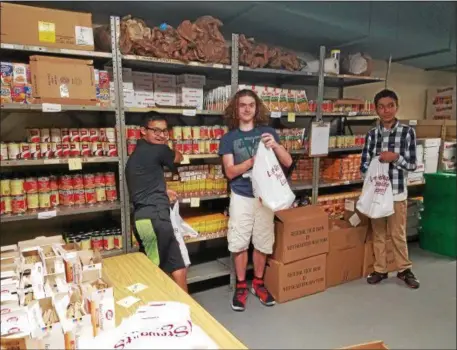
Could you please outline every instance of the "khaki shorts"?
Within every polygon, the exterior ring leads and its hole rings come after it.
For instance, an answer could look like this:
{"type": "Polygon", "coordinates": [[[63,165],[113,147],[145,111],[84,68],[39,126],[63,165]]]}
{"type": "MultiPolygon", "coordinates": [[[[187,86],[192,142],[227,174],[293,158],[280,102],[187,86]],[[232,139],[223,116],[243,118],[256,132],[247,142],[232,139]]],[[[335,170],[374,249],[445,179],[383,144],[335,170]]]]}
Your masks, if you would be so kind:
{"type": "Polygon", "coordinates": [[[235,253],[241,252],[247,250],[251,241],[251,237],[255,249],[265,254],[271,254],[274,242],[274,214],[271,210],[260,203],[259,199],[240,196],[232,192],[230,202],[229,212],[230,216],[228,226],[228,248],[230,252],[235,253]]]}

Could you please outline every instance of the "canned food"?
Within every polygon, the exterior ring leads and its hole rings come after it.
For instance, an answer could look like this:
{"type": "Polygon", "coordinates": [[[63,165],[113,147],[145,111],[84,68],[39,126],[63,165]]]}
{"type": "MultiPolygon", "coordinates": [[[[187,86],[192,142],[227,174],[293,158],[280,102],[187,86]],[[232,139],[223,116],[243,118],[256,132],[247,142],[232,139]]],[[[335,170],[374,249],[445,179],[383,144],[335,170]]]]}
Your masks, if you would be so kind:
{"type": "Polygon", "coordinates": [[[214,138],[219,140],[220,139],[221,139],[224,133],[223,128],[220,126],[214,126],[213,128],[214,138]]]}
{"type": "Polygon", "coordinates": [[[28,210],[36,211],[40,206],[39,203],[39,194],[37,193],[29,193],[31,194],[27,194],[26,199],[27,197],[27,206],[28,210]]]}
{"type": "Polygon", "coordinates": [[[48,142],[41,142],[40,145],[40,152],[41,158],[42,158],[46,159],[51,158],[51,144],[48,142]]]}
{"type": "Polygon", "coordinates": [[[11,160],[15,160],[19,159],[20,155],[20,149],[19,144],[14,142],[10,142],[7,146],[8,152],[8,159],[11,160]]]}
{"type": "Polygon", "coordinates": [[[127,143],[127,154],[130,156],[134,151],[136,147],[137,141],[135,140],[128,140],[127,143]]]}
{"type": "Polygon", "coordinates": [[[209,153],[212,154],[217,154],[219,149],[219,141],[217,140],[211,140],[210,145],[209,153]]]}
{"type": "Polygon", "coordinates": [[[84,188],[86,189],[91,188],[95,188],[95,178],[94,174],[92,174],[88,173],[83,175],[83,180],[84,188]]]}
{"type": "Polygon", "coordinates": [[[30,149],[31,159],[40,159],[41,157],[40,144],[38,143],[30,143],[30,149]]]}
{"type": "Polygon", "coordinates": [[[200,138],[204,140],[208,139],[209,137],[209,130],[207,126],[201,126],[200,129],[200,138]]]}
{"type": "Polygon", "coordinates": [[[95,142],[99,141],[99,129],[95,128],[91,128],[87,131],[89,131],[89,142],[95,142]]]}
{"type": "Polygon", "coordinates": [[[89,129],[85,128],[80,128],[79,130],[79,134],[80,138],[79,142],[89,142],[90,140],[90,138],[89,129]]]}
{"type": "Polygon", "coordinates": [[[6,143],[2,142],[0,142],[0,160],[8,160],[8,147],[6,143]]]}
{"type": "Polygon", "coordinates": [[[96,197],[96,201],[99,202],[105,202],[106,200],[106,192],[105,187],[97,187],[95,190],[96,197]]]}
{"type": "Polygon", "coordinates": [[[62,143],[69,142],[71,141],[70,132],[68,128],[62,128],[61,130],[60,128],[61,137],[61,141],[62,143]]]}
{"type": "Polygon", "coordinates": [[[200,154],[199,141],[200,140],[193,140],[192,143],[192,154],[200,154]]]}
{"type": "Polygon", "coordinates": [[[183,139],[182,128],[181,126],[174,126],[172,129],[173,139],[177,140],[181,140],[183,139]]]}
{"type": "Polygon", "coordinates": [[[49,176],[50,190],[53,191],[58,190],[58,180],[57,176],[53,175],[51,175],[49,176]]]}
{"type": "Polygon", "coordinates": [[[11,196],[19,196],[24,195],[24,181],[23,179],[15,178],[10,181],[10,186],[11,196]]]}
{"type": "Polygon", "coordinates": [[[74,204],[77,205],[83,205],[86,203],[85,198],[85,193],[84,189],[75,189],[74,192],[74,204]]]}
{"type": "Polygon", "coordinates": [[[29,128],[25,131],[27,131],[27,142],[32,143],[39,143],[41,142],[40,129],[34,128],[29,128]]]}
{"type": "Polygon", "coordinates": [[[71,151],[70,142],[63,142],[62,145],[62,157],[65,158],[70,157],[71,153],[71,151]]]}
{"type": "Polygon", "coordinates": [[[91,238],[91,246],[92,250],[102,250],[103,248],[102,237],[98,234],[93,234],[91,238]]]}
{"type": "Polygon", "coordinates": [[[51,190],[50,185],[50,178],[47,176],[42,176],[37,178],[38,187],[38,192],[42,193],[43,192],[48,192],[51,190]]]}
{"type": "Polygon", "coordinates": [[[37,178],[33,177],[29,177],[24,180],[24,185],[23,185],[25,193],[28,194],[37,193],[38,191],[38,182],[37,178]]]}
{"type": "Polygon", "coordinates": [[[70,142],[70,156],[73,157],[79,157],[81,156],[81,152],[80,143],[78,142],[70,142]]]}
{"type": "Polygon", "coordinates": [[[106,196],[106,200],[109,202],[113,202],[117,201],[118,197],[117,196],[117,191],[116,187],[112,186],[108,186],[105,188],[106,196]]]}
{"type": "Polygon", "coordinates": [[[51,142],[50,135],[50,129],[44,128],[46,129],[40,129],[40,142],[51,142]]]}
{"type": "Polygon", "coordinates": [[[48,192],[40,192],[39,195],[39,205],[40,209],[47,209],[51,208],[51,204],[50,191],[48,192]]]}
{"type": "Polygon", "coordinates": [[[90,250],[91,248],[91,237],[88,235],[84,235],[81,237],[80,246],[82,250],[90,250]]]}
{"type": "Polygon", "coordinates": [[[104,145],[104,155],[108,157],[116,157],[118,156],[117,147],[116,143],[112,142],[105,142],[104,145]]]}
{"type": "Polygon", "coordinates": [[[336,136],[330,136],[329,141],[329,148],[335,148],[336,146],[336,136]]]}
{"type": "Polygon", "coordinates": [[[100,142],[92,142],[91,145],[91,155],[94,156],[100,157],[103,156],[103,143],[99,141],[100,142]]]}
{"type": "Polygon", "coordinates": [[[104,247],[103,245],[104,250],[110,250],[114,249],[115,245],[114,244],[114,236],[113,234],[109,234],[104,236],[104,247]]]}
{"type": "Polygon", "coordinates": [[[79,129],[75,128],[70,128],[69,131],[70,142],[80,142],[80,138],[79,129]]]}
{"type": "Polygon", "coordinates": [[[91,155],[91,143],[89,142],[81,142],[81,156],[86,157],[90,157],[91,155]]]}
{"type": "Polygon", "coordinates": [[[58,182],[59,190],[72,190],[73,188],[72,178],[71,175],[62,175],[58,178],[58,182]]]}
{"type": "Polygon", "coordinates": [[[64,206],[73,206],[74,204],[74,197],[73,190],[59,190],[59,203],[64,206]]]}
{"type": "Polygon", "coordinates": [[[187,141],[183,141],[183,149],[182,153],[186,155],[188,155],[192,154],[192,140],[185,140],[187,141]]]}
{"type": "Polygon", "coordinates": [[[174,142],[172,140],[168,140],[167,143],[168,147],[172,150],[174,149],[174,142]]]}
{"type": "Polygon", "coordinates": [[[136,140],[140,137],[137,137],[136,129],[137,130],[139,130],[140,129],[135,126],[127,126],[126,130],[126,134],[127,140],[136,140]]]}
{"type": "Polygon", "coordinates": [[[192,129],[192,138],[195,140],[201,139],[201,130],[200,126],[193,126],[192,129]]]}
{"type": "Polygon", "coordinates": [[[11,194],[10,182],[12,182],[8,179],[3,179],[1,180],[0,181],[0,195],[3,196],[10,196],[11,194]]]}
{"type": "Polygon", "coordinates": [[[116,186],[116,177],[114,172],[107,172],[105,173],[104,174],[104,182],[105,186],[109,187],[110,186],[116,186]]]}
{"type": "Polygon", "coordinates": [[[185,140],[192,140],[192,128],[189,126],[185,126],[183,127],[182,128],[182,139],[185,140]]]}
{"type": "Polygon", "coordinates": [[[87,188],[84,190],[85,194],[85,202],[90,205],[96,204],[97,202],[95,188],[87,188]]]}
{"type": "Polygon", "coordinates": [[[98,141],[102,141],[102,142],[106,141],[106,128],[100,128],[99,131],[99,136],[98,141]]]}
{"type": "Polygon", "coordinates": [[[26,202],[26,197],[23,195],[16,195],[18,196],[13,196],[11,199],[11,205],[12,213],[15,214],[20,215],[25,213],[27,209],[26,202]]]}
{"type": "Polygon", "coordinates": [[[73,189],[83,189],[84,187],[83,177],[82,174],[78,173],[78,174],[71,175],[72,181],[72,185],[73,189]]]}
{"type": "Polygon", "coordinates": [[[177,140],[175,144],[174,142],[174,149],[179,152],[182,153],[184,152],[184,142],[186,141],[178,140],[177,140]]]}
{"type": "Polygon", "coordinates": [[[19,144],[20,150],[19,158],[22,159],[30,159],[31,157],[30,148],[29,143],[21,143],[19,144]]]}
{"type": "Polygon", "coordinates": [[[4,196],[0,197],[0,215],[9,214],[12,212],[12,204],[11,197],[9,196],[4,196]]]}
{"type": "Polygon", "coordinates": [[[106,141],[111,142],[115,142],[116,140],[115,128],[107,128],[106,127],[105,132],[106,141]]]}
{"type": "Polygon", "coordinates": [[[51,142],[51,154],[52,154],[54,158],[62,158],[63,156],[63,150],[62,145],[61,143],[51,142]]]}
{"type": "Polygon", "coordinates": [[[58,207],[60,203],[59,199],[59,191],[57,190],[52,190],[50,193],[50,199],[51,205],[53,208],[58,207]]]}
{"type": "Polygon", "coordinates": [[[114,248],[117,249],[122,249],[123,247],[123,238],[122,234],[117,234],[117,232],[114,236],[114,248]]]}
{"type": "Polygon", "coordinates": [[[51,128],[50,133],[51,134],[50,141],[56,143],[60,143],[62,142],[61,129],[57,128],[51,128]]]}

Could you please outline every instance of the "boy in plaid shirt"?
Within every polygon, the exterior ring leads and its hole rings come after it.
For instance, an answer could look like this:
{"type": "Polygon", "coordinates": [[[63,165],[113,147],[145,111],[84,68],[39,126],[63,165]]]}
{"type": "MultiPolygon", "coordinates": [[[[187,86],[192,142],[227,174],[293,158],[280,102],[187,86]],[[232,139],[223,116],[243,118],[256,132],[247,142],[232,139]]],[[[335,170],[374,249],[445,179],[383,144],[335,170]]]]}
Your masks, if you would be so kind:
{"type": "Polygon", "coordinates": [[[389,163],[389,176],[392,186],[394,198],[394,213],[389,217],[371,220],[373,232],[373,246],[375,258],[374,272],[368,276],[367,281],[371,284],[377,284],[388,277],[386,257],[386,240],[389,235],[392,241],[395,260],[398,270],[397,277],[404,281],[409,287],[416,289],[421,285],[411,270],[411,261],[409,260],[406,233],[407,205],[407,172],[416,170],[416,138],[414,129],[406,125],[400,124],[396,117],[398,109],[398,98],[394,91],[384,90],[375,95],[374,101],[377,113],[380,118],[380,124],[368,132],[365,145],[362,154],[360,171],[365,174],[373,157],[379,156],[380,161],[389,163]]]}

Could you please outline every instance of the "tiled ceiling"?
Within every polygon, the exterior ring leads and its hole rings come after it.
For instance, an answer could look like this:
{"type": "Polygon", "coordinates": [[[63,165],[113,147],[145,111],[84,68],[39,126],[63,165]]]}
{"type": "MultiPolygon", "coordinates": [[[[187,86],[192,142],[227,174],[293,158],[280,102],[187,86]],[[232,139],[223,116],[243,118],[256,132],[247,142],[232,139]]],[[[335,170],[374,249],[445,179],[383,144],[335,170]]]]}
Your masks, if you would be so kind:
{"type": "Polygon", "coordinates": [[[425,1],[385,2],[308,1],[286,2],[262,2],[242,1],[230,2],[208,1],[189,1],[137,2],[133,1],[105,2],[73,1],[75,2],[38,2],[43,6],[93,12],[95,22],[106,22],[109,14],[121,16],[130,14],[147,20],[148,24],[155,25],[165,22],[175,26],[185,19],[194,19],[203,15],[212,15],[224,21],[223,32],[228,40],[231,33],[244,33],[261,41],[286,47],[302,52],[307,51],[316,55],[321,44],[329,48],[339,47],[345,51],[365,51],[378,59],[387,59],[391,54],[394,61],[425,69],[444,67],[448,70],[455,70],[456,60],[456,24],[457,2],[425,1]]]}

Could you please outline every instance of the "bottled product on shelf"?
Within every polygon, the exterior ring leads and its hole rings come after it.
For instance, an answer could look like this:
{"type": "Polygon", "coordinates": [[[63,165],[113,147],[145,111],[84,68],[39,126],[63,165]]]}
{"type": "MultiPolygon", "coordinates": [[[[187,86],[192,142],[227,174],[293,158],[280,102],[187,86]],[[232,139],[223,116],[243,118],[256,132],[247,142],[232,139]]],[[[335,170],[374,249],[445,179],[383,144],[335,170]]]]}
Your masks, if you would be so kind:
{"type": "Polygon", "coordinates": [[[180,198],[185,198],[206,197],[227,194],[227,180],[223,174],[221,165],[197,165],[193,166],[182,166],[178,168],[179,175],[174,177],[172,173],[165,173],[165,178],[167,182],[167,188],[176,191],[180,198]]]}
{"type": "Polygon", "coordinates": [[[365,144],[365,135],[357,134],[359,135],[348,135],[334,136],[330,136],[329,141],[329,148],[347,148],[358,147],[362,148],[365,144]]]}
{"type": "MultiPolygon", "coordinates": [[[[228,128],[225,126],[216,126],[175,126],[169,130],[169,140],[168,144],[171,149],[175,149],[185,155],[200,154],[217,154],[219,149],[219,142],[223,135],[228,132],[228,128]]],[[[127,151],[128,155],[131,155],[136,147],[137,140],[141,138],[140,127],[133,125],[126,125],[127,139],[127,151]]]]}
{"type": "Polygon", "coordinates": [[[208,238],[210,237],[215,238],[218,236],[222,237],[222,236],[226,235],[228,227],[228,217],[220,213],[215,214],[203,215],[188,217],[183,217],[183,220],[191,226],[194,230],[198,232],[201,238],[208,238]]]}
{"type": "Polygon", "coordinates": [[[27,142],[16,142],[0,143],[0,160],[7,160],[49,159],[55,159],[73,157],[118,157],[115,128],[47,128],[41,129],[35,128],[27,129],[27,142]]]}
{"type": "Polygon", "coordinates": [[[66,243],[78,243],[82,250],[93,250],[106,251],[123,248],[123,240],[122,231],[120,227],[112,227],[98,230],[94,230],[77,232],[67,232],[63,234],[66,243]]]}
{"type": "Polygon", "coordinates": [[[46,175],[22,177],[18,176],[11,177],[4,177],[0,180],[1,202],[1,211],[0,215],[12,214],[13,215],[22,215],[28,213],[50,210],[61,206],[65,207],[80,206],[90,206],[106,202],[114,202],[118,200],[116,184],[115,172],[98,173],[84,173],[53,175],[46,175]]]}

